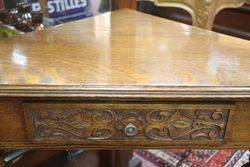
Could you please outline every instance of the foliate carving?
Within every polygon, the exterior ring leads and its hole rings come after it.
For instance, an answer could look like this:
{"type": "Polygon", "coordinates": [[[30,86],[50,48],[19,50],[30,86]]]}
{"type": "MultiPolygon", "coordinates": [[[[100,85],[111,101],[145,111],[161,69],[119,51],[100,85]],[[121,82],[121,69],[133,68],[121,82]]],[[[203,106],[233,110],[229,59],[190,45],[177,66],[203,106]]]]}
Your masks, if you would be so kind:
{"type": "Polygon", "coordinates": [[[224,131],[225,129],[228,110],[219,110],[221,111],[213,110],[209,110],[199,109],[191,111],[191,112],[186,110],[176,109],[178,110],[160,111],[154,111],[150,112],[147,116],[147,121],[148,125],[146,129],[145,133],[149,138],[159,140],[195,140],[199,139],[204,140],[212,140],[223,139],[224,131]]]}
{"type": "Polygon", "coordinates": [[[223,9],[228,8],[237,8],[243,5],[247,0],[178,0],[172,1],[174,0],[152,0],[156,6],[174,7],[181,8],[188,11],[192,16],[193,21],[193,25],[202,28],[210,30],[212,29],[213,22],[216,15],[218,13],[223,9]]]}
{"type": "Polygon", "coordinates": [[[198,27],[205,28],[207,27],[207,23],[208,23],[211,16],[210,16],[210,12],[212,5],[212,1],[214,0],[200,0],[202,1],[197,1],[197,6],[198,6],[196,10],[196,23],[198,27]]]}
{"type": "Polygon", "coordinates": [[[183,140],[187,141],[192,140],[216,140],[218,141],[223,140],[229,113],[231,108],[211,108],[207,107],[205,108],[201,107],[195,108],[189,107],[186,109],[185,107],[176,109],[170,108],[155,110],[150,109],[136,110],[127,110],[123,109],[119,110],[109,109],[87,109],[79,107],[81,109],[72,109],[70,110],[61,108],[59,109],[43,107],[44,109],[41,108],[37,109],[32,109],[28,110],[34,135],[34,139],[39,141],[44,140],[80,141],[89,140],[133,140],[137,139],[150,140],[183,140]]]}
{"type": "Polygon", "coordinates": [[[114,121],[114,113],[109,110],[97,110],[93,111],[87,110],[83,110],[75,111],[69,110],[61,111],[53,110],[51,111],[40,111],[34,114],[33,118],[33,122],[35,126],[36,131],[35,131],[37,138],[48,139],[52,138],[57,139],[55,138],[61,139],[61,138],[69,140],[76,139],[107,139],[114,135],[114,126],[113,128],[114,121]]]}

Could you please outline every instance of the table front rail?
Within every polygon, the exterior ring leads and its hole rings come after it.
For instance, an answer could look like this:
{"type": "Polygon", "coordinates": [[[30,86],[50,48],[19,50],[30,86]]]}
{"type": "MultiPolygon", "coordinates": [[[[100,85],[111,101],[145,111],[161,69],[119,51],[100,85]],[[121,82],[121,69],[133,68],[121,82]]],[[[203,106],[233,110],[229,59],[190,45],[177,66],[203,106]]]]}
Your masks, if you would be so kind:
{"type": "Polygon", "coordinates": [[[248,147],[250,143],[249,136],[250,132],[248,128],[250,124],[249,121],[250,117],[248,113],[250,109],[250,102],[186,102],[130,102],[116,102],[62,101],[37,101],[7,100],[0,102],[0,137],[0,148],[55,148],[59,149],[68,148],[75,148],[104,149],[151,148],[219,148],[244,148],[248,147]]]}

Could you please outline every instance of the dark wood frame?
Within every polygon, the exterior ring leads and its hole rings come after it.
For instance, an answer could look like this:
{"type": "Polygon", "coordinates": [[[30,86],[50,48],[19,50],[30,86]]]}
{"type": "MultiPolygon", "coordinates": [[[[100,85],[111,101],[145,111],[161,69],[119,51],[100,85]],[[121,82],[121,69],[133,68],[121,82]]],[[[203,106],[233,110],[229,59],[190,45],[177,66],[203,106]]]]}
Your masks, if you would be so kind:
{"type": "Polygon", "coordinates": [[[135,0],[112,0],[112,5],[113,7],[111,8],[116,9],[120,9],[125,8],[136,9],[137,7],[137,1],[135,0]]]}

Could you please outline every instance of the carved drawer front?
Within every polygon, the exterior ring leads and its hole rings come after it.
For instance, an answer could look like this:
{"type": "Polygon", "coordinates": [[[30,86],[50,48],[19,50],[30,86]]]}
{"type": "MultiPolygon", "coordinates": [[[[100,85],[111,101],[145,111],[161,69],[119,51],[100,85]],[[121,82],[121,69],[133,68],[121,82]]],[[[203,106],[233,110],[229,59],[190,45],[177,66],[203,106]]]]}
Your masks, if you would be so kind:
{"type": "Polygon", "coordinates": [[[134,104],[130,103],[120,104],[72,103],[25,103],[27,126],[32,142],[51,142],[55,141],[70,142],[82,142],[95,140],[122,141],[162,140],[173,141],[194,141],[198,140],[207,141],[223,141],[225,135],[228,118],[233,109],[233,105],[218,104],[220,105],[188,104],[134,104]]]}

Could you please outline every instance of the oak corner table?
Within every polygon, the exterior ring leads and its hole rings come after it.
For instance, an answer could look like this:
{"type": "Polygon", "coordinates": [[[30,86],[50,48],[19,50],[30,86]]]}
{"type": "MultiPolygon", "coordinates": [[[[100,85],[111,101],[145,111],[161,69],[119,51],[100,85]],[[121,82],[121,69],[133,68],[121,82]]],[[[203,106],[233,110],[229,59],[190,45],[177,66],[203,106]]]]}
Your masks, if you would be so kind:
{"type": "Polygon", "coordinates": [[[91,149],[125,149],[148,148],[156,149],[173,148],[180,148],[221,149],[226,148],[249,149],[250,143],[250,42],[245,40],[220,34],[130,10],[124,9],[90,18],[7,39],[0,41],[0,150],[17,149],[76,149],[80,148],[91,149]]]}

